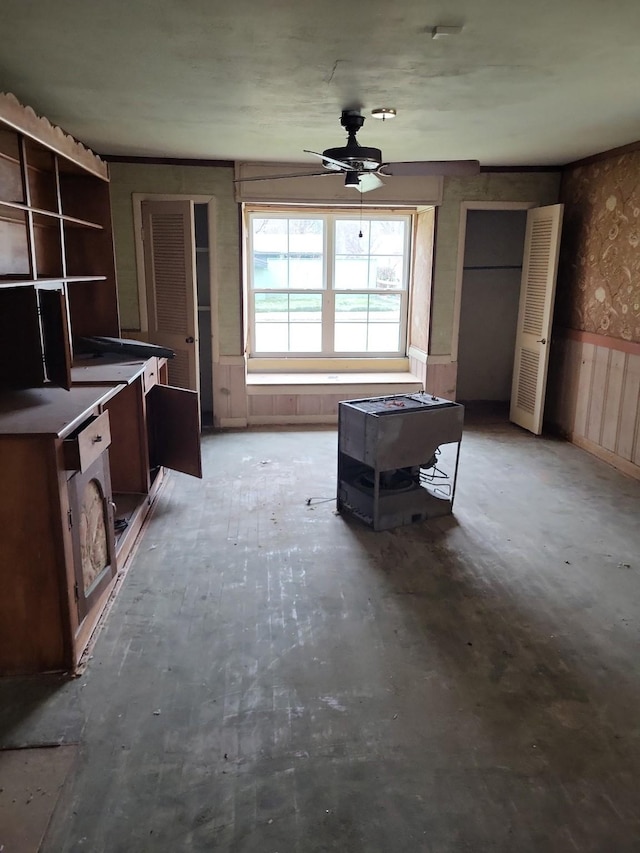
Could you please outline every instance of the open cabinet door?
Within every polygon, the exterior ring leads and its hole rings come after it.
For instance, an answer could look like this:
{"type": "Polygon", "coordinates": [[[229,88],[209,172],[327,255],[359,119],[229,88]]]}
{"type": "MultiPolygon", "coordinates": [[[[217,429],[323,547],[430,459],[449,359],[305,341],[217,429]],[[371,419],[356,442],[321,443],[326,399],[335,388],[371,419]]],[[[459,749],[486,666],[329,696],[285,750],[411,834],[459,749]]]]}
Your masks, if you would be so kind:
{"type": "Polygon", "coordinates": [[[147,419],[149,427],[149,450],[151,467],[161,466],[197,477],[202,478],[198,395],[192,391],[158,384],[152,387],[147,395],[147,419]]]}
{"type": "Polygon", "coordinates": [[[176,352],[176,357],[168,362],[169,382],[175,386],[199,392],[198,334],[197,329],[194,224],[193,201],[143,201],[142,208],[145,276],[148,314],[148,339],[152,343],[168,347],[176,352]]]}
{"type": "Polygon", "coordinates": [[[44,349],[44,357],[48,378],[54,384],[69,390],[71,386],[71,365],[72,359],[69,341],[69,326],[66,297],[62,290],[39,289],[39,301],[44,349]]]}
{"type": "Polygon", "coordinates": [[[529,210],[527,220],[515,352],[510,411],[510,420],[537,435],[541,433],[546,389],[551,328],[552,324],[563,210],[564,206],[559,204],[529,210]]]}

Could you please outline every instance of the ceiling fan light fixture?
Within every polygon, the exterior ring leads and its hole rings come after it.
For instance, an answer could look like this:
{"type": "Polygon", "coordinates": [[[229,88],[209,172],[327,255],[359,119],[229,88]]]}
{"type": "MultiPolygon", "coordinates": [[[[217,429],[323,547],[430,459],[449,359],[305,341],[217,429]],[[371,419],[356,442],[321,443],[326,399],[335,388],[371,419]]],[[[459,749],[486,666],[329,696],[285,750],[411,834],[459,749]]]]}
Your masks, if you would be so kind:
{"type": "Polygon", "coordinates": [[[387,119],[392,119],[396,117],[397,113],[396,109],[392,108],[383,107],[379,107],[372,110],[370,115],[374,118],[384,121],[387,119]]]}
{"type": "Polygon", "coordinates": [[[327,158],[324,163],[325,168],[335,171],[339,171],[341,167],[335,162],[347,164],[353,171],[365,171],[378,169],[383,161],[381,150],[377,148],[361,146],[354,140],[352,142],[348,142],[346,146],[327,149],[323,152],[322,156],[327,158]]]}
{"type": "Polygon", "coordinates": [[[358,189],[360,181],[359,174],[355,171],[348,171],[345,175],[345,187],[349,187],[358,189]]]}

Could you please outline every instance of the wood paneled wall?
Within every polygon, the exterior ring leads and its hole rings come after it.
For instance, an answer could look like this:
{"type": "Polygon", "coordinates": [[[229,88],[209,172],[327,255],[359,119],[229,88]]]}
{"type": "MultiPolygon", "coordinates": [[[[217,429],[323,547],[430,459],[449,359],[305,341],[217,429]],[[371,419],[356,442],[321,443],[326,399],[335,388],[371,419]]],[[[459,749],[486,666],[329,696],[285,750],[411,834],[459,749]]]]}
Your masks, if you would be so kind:
{"type": "Polygon", "coordinates": [[[288,394],[279,393],[263,394],[248,397],[248,416],[249,424],[257,425],[262,424],[319,423],[333,424],[337,423],[338,401],[363,396],[363,392],[324,393],[320,391],[315,394],[292,393],[288,394]]]}
{"type": "Polygon", "coordinates": [[[456,400],[457,363],[451,362],[447,356],[430,356],[414,347],[410,347],[409,352],[410,372],[420,380],[425,391],[429,393],[448,400],[456,400]]]}
{"type": "Polygon", "coordinates": [[[248,386],[248,425],[269,424],[321,423],[332,424],[337,423],[339,402],[345,400],[374,397],[383,395],[412,393],[422,390],[421,382],[415,378],[384,383],[344,384],[338,386],[300,385],[248,386]]]}
{"type": "Polygon", "coordinates": [[[213,364],[213,393],[214,423],[216,427],[247,427],[247,399],[245,377],[245,359],[241,356],[221,356],[219,361],[213,364]]]}
{"type": "Polygon", "coordinates": [[[573,330],[554,331],[547,401],[546,421],[554,428],[573,442],[634,477],[640,479],[640,344],[573,330]]]}

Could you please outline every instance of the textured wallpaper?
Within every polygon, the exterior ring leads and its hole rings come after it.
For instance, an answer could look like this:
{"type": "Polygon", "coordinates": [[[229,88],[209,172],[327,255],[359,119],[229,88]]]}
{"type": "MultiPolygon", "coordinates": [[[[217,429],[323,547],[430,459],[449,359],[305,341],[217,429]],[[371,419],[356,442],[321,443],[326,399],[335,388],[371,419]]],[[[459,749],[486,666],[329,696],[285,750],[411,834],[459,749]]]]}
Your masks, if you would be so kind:
{"type": "Polygon", "coordinates": [[[566,205],[560,257],[557,297],[556,322],[562,326],[640,343],[640,150],[565,171],[562,182],[561,199],[566,205]]]}

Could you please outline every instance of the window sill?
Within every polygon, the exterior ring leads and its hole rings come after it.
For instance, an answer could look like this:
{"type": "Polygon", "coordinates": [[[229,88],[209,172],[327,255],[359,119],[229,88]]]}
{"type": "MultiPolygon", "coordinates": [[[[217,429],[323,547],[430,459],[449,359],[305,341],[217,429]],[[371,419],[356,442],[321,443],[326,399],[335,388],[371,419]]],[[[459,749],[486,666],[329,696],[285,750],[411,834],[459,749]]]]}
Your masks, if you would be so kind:
{"type": "Polygon", "coordinates": [[[391,393],[411,393],[423,390],[421,380],[409,372],[383,372],[297,373],[248,373],[246,379],[248,396],[283,394],[338,394],[343,393],[353,397],[362,396],[374,396],[391,393]]]}
{"type": "Polygon", "coordinates": [[[315,375],[329,375],[358,373],[362,374],[385,373],[409,373],[409,361],[408,357],[372,358],[333,358],[329,357],[307,358],[279,358],[247,357],[247,373],[248,379],[253,374],[268,374],[285,375],[298,374],[315,375]]]}

